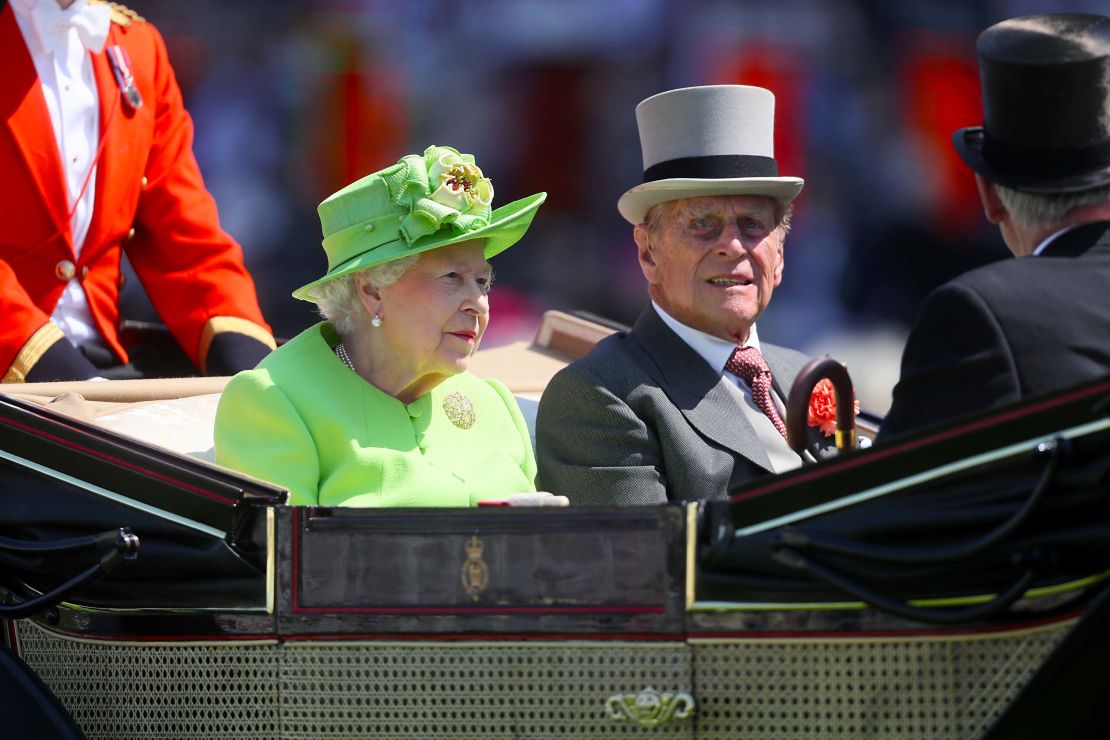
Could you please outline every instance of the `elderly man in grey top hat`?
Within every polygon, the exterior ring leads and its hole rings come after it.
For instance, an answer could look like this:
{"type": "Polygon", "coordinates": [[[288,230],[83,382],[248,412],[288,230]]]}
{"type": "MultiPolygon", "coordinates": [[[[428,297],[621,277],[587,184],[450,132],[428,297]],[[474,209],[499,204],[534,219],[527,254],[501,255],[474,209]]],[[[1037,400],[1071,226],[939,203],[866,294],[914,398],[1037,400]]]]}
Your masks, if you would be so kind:
{"type": "Polygon", "coordinates": [[[986,29],[978,40],[985,118],[984,126],[958,130],[953,136],[955,148],[975,174],[986,217],[999,228],[1015,259],[992,264],[965,274],[937,289],[924,301],[904,351],[901,378],[894,391],[892,406],[881,427],[880,438],[1110,376],[1110,36],[1110,18],[1096,14],[1052,14],[1010,19],[986,29]]]}
{"type": "Polygon", "coordinates": [[[636,109],[645,169],[643,183],[627,191],[618,202],[619,212],[633,225],[638,257],[651,300],[630,332],[611,336],[552,378],[541,399],[537,421],[538,480],[545,489],[568,496],[573,504],[648,504],[727,497],[727,490],[752,478],[797,467],[803,460],[785,443],[783,400],[807,356],[759,340],[755,325],[783,276],[783,250],[791,203],[804,184],[798,177],[779,177],[772,147],[774,95],[763,88],[725,85],[672,90],[646,99],[636,109]]]}

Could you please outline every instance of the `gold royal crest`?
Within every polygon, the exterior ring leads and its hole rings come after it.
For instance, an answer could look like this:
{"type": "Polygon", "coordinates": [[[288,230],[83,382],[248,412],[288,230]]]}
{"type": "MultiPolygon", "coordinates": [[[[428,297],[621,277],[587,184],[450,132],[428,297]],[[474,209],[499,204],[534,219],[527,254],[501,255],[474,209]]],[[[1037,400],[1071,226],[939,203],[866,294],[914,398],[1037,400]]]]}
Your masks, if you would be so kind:
{"type": "Polygon", "coordinates": [[[467,557],[462,566],[460,575],[463,587],[473,601],[477,601],[481,593],[487,588],[489,581],[489,570],[486,564],[482,559],[485,544],[474,534],[465,545],[465,550],[467,557]]]}

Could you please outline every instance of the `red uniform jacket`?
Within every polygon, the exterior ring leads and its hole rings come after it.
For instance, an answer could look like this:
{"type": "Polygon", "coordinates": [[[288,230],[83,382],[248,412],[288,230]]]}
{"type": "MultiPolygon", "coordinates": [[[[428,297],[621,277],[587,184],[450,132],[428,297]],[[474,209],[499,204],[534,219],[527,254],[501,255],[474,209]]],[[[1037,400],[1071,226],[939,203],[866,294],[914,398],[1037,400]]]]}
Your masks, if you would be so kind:
{"type": "Polygon", "coordinates": [[[62,334],[50,318],[70,276],[81,280],[97,329],[123,363],[128,357],[118,337],[121,248],[125,251],[161,318],[196,365],[203,370],[210,341],[221,332],[237,332],[273,347],[273,339],[259,309],[254,283],[246,271],[239,245],[219,227],[216,204],[205,188],[192,151],[193,128],[160,35],[152,25],[115,14],[106,45],[120,45],[127,51],[143,105],[136,111],[125,104],[104,50],[91,56],[99,97],[100,133],[103,149],[98,164],[92,221],[79,259],[74,256],[61,158],[36,70],[10,7],[0,10],[0,58],[5,72],[0,76],[0,257],[0,372],[6,381],[20,381],[62,334]]]}

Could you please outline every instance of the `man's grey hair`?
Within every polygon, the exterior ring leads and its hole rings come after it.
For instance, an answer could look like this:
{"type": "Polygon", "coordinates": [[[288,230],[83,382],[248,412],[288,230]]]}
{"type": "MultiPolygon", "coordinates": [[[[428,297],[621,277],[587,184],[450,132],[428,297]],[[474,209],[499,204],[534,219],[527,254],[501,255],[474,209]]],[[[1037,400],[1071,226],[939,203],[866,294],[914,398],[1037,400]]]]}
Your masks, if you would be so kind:
{"type": "MultiPolygon", "coordinates": [[[[649,232],[653,234],[658,234],[668,207],[678,201],[665,201],[651,207],[644,216],[644,223],[649,232]]],[[[784,236],[790,231],[794,205],[792,201],[784,209],[776,199],[775,210],[776,228],[781,228],[784,236]]]]}
{"type": "Polygon", "coordinates": [[[1032,193],[1015,190],[992,183],[995,190],[1006,209],[1017,224],[1024,227],[1041,226],[1052,226],[1063,221],[1069,212],[1081,207],[1110,204],[1110,185],[1088,190],[1066,193],[1032,193]]]}
{"type": "Polygon", "coordinates": [[[334,327],[341,337],[346,337],[353,333],[368,322],[369,317],[358,295],[356,282],[359,275],[363,276],[374,288],[379,289],[395,283],[408,269],[418,261],[420,255],[408,255],[403,257],[331,280],[319,286],[312,291],[311,298],[317,305],[317,310],[334,327]]]}

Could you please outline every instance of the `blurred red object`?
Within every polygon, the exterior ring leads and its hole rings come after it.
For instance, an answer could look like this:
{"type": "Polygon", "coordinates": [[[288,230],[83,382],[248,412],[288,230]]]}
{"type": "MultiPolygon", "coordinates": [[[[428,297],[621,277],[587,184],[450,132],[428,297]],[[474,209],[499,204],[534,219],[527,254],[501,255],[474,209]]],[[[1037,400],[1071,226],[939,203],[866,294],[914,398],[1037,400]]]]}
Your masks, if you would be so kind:
{"type": "Polygon", "coordinates": [[[983,119],[978,68],[973,41],[962,36],[944,37],[925,31],[908,31],[895,48],[904,50],[899,72],[904,128],[914,132],[928,150],[919,163],[933,168],[932,178],[937,184],[931,203],[935,228],[952,236],[970,236],[978,229],[983,219],[973,175],[956,153],[951,142],[953,132],[962,127],[981,124],[983,119]]]}
{"type": "Polygon", "coordinates": [[[539,327],[543,312],[527,295],[501,284],[496,284],[490,296],[490,305],[491,317],[482,341],[482,347],[487,348],[522,340],[531,340],[539,327]]]}
{"type": "MultiPolygon", "coordinates": [[[[777,44],[772,41],[749,40],[742,51],[723,59],[712,75],[713,84],[741,84],[761,87],[771,90],[775,94],[774,152],[780,175],[805,177],[806,162],[805,157],[805,88],[808,81],[803,65],[804,57],[798,54],[797,44],[777,44]]],[[[804,189],[800,198],[806,197],[804,189]]]]}

